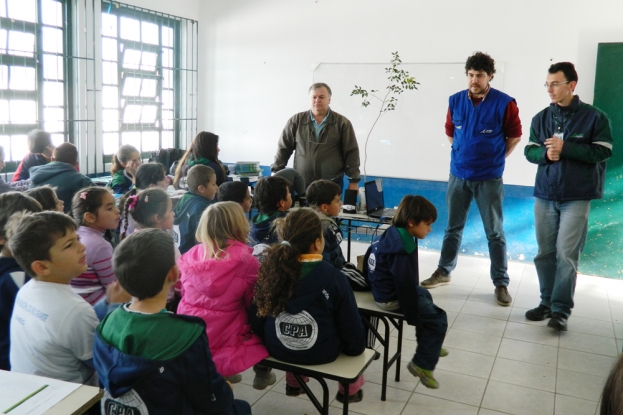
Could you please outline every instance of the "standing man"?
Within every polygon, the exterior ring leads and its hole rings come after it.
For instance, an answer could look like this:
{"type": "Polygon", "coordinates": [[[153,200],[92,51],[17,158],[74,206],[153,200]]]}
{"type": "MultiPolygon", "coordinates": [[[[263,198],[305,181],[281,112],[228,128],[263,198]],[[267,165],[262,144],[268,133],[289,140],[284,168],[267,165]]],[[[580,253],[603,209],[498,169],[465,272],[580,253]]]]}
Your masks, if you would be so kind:
{"type": "Polygon", "coordinates": [[[494,60],[486,53],[478,52],[468,58],[465,65],[468,89],[450,96],[445,128],[447,137],[452,145],[450,171],[447,193],[448,219],[437,269],[428,280],[422,281],[421,286],[428,289],[451,282],[450,274],[456,266],[463,233],[472,200],[476,200],[488,242],[491,265],[490,274],[495,290],[496,301],[503,306],[510,306],[512,299],[507,289],[509,282],[507,270],[506,243],[503,228],[502,204],[504,195],[502,176],[507,158],[521,139],[522,131],[517,104],[513,98],[489,86],[496,71],[494,60]]]}
{"type": "Polygon", "coordinates": [[[360,162],[358,145],[352,125],[348,119],[330,109],[331,95],[331,88],[326,83],[315,83],[309,89],[311,109],[297,114],[288,120],[279,140],[278,147],[274,162],[271,166],[271,171],[276,172],[284,169],[293,151],[295,152],[294,167],[303,177],[305,181],[305,186],[309,186],[314,180],[323,179],[332,180],[342,188],[344,174],[348,177],[350,183],[348,189],[357,190],[360,175],[359,168],[360,162]]]}
{"type": "Polygon", "coordinates": [[[536,236],[539,250],[534,260],[540,284],[541,302],[539,306],[526,312],[526,318],[533,321],[539,321],[549,318],[548,326],[560,330],[567,330],[567,320],[574,305],[573,299],[577,274],[578,259],[586,240],[591,199],[601,199],[604,191],[606,160],[611,157],[613,139],[608,118],[604,112],[588,104],[581,102],[574,92],[578,79],[574,64],[567,62],[560,62],[550,66],[545,85],[552,103],[532,119],[529,142],[524,151],[527,160],[538,165],[534,189],[535,203],[534,207],[536,236]]]}

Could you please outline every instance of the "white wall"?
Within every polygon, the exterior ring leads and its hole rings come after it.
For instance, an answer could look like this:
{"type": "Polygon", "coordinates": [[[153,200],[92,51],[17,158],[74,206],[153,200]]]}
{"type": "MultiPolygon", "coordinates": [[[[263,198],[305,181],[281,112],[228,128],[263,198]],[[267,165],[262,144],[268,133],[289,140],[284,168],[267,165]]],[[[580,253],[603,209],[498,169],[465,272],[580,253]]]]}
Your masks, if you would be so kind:
{"type": "MultiPolygon", "coordinates": [[[[462,62],[476,50],[486,51],[505,65],[504,91],[517,99],[524,128],[523,141],[507,163],[505,182],[509,184],[533,185],[535,166],[526,163],[522,153],[529,134],[529,126],[532,116],[549,103],[543,84],[548,66],[556,61],[573,61],[576,65],[580,79],[576,92],[584,101],[592,102],[597,42],[623,42],[623,2],[619,0],[563,0],[509,2],[500,0],[483,0],[475,3],[461,0],[248,0],[189,0],[171,3],[163,1],[133,0],[150,8],[180,15],[198,9],[200,46],[199,53],[199,130],[210,130],[221,136],[221,159],[229,161],[248,159],[267,164],[272,162],[278,137],[287,119],[294,113],[308,108],[307,89],[311,83],[314,64],[321,62],[388,62],[391,52],[398,50],[403,62],[462,62]]],[[[449,150],[443,131],[444,109],[440,112],[439,137],[426,137],[431,143],[431,154],[418,160],[422,169],[431,164],[447,163],[449,150]]],[[[333,103],[356,98],[347,96],[333,96],[333,103]]],[[[437,179],[446,180],[447,174],[437,179]]]]}

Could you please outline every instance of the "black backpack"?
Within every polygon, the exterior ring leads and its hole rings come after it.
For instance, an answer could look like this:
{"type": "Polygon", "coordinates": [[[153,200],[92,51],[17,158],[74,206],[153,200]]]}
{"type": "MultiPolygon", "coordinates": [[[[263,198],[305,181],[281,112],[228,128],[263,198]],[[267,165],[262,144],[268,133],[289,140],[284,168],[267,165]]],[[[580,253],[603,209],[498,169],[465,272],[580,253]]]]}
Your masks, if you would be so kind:
{"type": "Polygon", "coordinates": [[[173,163],[181,159],[186,150],[174,148],[167,148],[156,151],[152,151],[148,162],[157,162],[163,164],[167,170],[167,174],[174,174],[175,172],[170,170],[173,163]]]}

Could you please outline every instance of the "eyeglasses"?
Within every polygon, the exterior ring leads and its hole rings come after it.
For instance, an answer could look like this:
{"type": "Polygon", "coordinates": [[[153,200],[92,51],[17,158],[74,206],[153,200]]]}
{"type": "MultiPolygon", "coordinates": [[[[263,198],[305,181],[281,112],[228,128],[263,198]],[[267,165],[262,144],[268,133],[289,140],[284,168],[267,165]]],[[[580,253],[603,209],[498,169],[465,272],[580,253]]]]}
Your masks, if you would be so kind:
{"type": "Polygon", "coordinates": [[[562,85],[567,84],[572,81],[568,81],[564,82],[553,82],[549,84],[548,83],[544,83],[544,87],[547,89],[552,88],[556,88],[562,85]]]}

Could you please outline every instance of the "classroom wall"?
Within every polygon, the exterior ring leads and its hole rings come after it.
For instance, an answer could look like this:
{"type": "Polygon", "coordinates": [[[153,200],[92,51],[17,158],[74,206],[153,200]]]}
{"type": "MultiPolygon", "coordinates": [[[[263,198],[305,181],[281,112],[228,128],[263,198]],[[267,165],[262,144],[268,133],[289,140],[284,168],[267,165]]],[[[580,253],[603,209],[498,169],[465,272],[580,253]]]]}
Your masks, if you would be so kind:
{"type": "MultiPolygon", "coordinates": [[[[272,163],[278,137],[288,118],[295,113],[309,108],[307,90],[312,81],[312,71],[320,62],[349,63],[389,62],[391,52],[398,51],[403,62],[424,63],[462,62],[477,49],[487,52],[505,65],[503,90],[517,99],[524,128],[524,139],[508,161],[505,177],[506,184],[533,185],[535,166],[528,164],[522,154],[529,135],[529,124],[533,115],[550,103],[543,85],[549,64],[567,60],[576,63],[580,79],[576,92],[585,102],[592,102],[597,42],[623,41],[623,28],[619,17],[623,15],[623,3],[619,0],[563,0],[510,2],[498,0],[483,0],[477,3],[454,0],[427,1],[421,0],[246,0],[211,1],[188,0],[174,3],[176,9],[192,10],[199,2],[200,71],[198,129],[213,131],[221,136],[221,160],[259,160],[263,165],[272,163]]],[[[437,163],[449,163],[449,147],[443,131],[445,108],[439,108],[439,136],[418,138],[430,141],[430,153],[417,158],[414,169],[426,169],[437,163]]],[[[354,100],[349,96],[333,96],[333,108],[338,108],[340,100],[354,100]]],[[[169,7],[169,3],[149,1],[150,8],[169,7]]],[[[391,113],[379,122],[392,122],[391,113]]],[[[448,180],[444,172],[436,180],[448,180]]],[[[361,148],[364,137],[358,137],[361,148]]]]}

